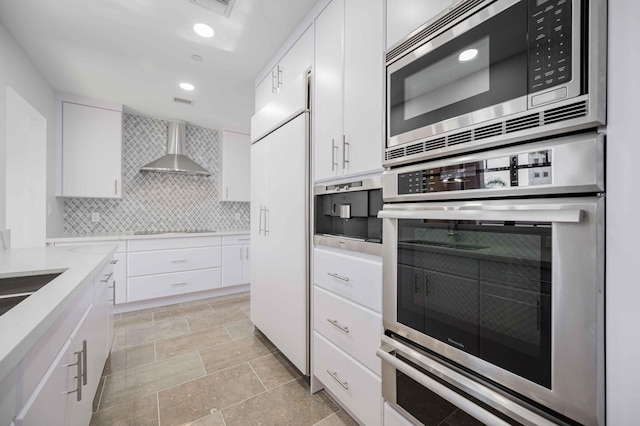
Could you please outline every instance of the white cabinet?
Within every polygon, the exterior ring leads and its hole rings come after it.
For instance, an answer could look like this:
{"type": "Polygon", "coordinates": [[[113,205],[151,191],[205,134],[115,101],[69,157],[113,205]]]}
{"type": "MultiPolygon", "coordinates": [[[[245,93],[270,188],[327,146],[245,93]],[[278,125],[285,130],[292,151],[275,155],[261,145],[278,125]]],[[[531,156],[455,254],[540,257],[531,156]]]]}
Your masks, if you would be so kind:
{"type": "Polygon", "coordinates": [[[58,101],[60,119],[59,128],[59,165],[61,169],[58,195],[67,197],[121,198],[122,186],[122,107],[118,105],[80,103],[76,100],[63,99],[58,101]]]}
{"type": "Polygon", "coordinates": [[[258,85],[255,92],[255,112],[257,112],[276,97],[281,92],[284,87],[288,87],[297,77],[311,67],[313,60],[313,30],[310,26],[291,47],[278,63],[271,71],[258,85]]]}
{"type": "Polygon", "coordinates": [[[376,354],[383,331],[381,312],[382,278],[382,261],[380,257],[339,249],[316,247],[314,251],[313,327],[314,333],[313,362],[313,376],[365,425],[380,425],[382,421],[381,363],[376,354]]]}
{"type": "Polygon", "coordinates": [[[413,426],[413,423],[408,420],[393,407],[387,402],[384,402],[383,413],[384,423],[383,421],[384,426],[413,426]]]}
{"type": "Polygon", "coordinates": [[[251,191],[252,195],[251,210],[251,320],[303,374],[307,374],[307,331],[308,283],[307,279],[308,251],[307,241],[308,189],[307,167],[308,155],[306,143],[307,115],[302,114],[252,145],[251,191]]]}
{"type": "Polygon", "coordinates": [[[455,0],[386,0],[386,47],[389,48],[405,38],[410,33],[450,7],[457,1],[455,0]]]}
{"type": "Polygon", "coordinates": [[[180,238],[145,239],[129,241],[127,257],[128,270],[127,293],[127,302],[133,302],[147,300],[221,288],[221,237],[187,237],[180,238]]]}
{"type": "Polygon", "coordinates": [[[250,167],[250,150],[251,144],[249,135],[242,133],[225,130],[223,130],[221,146],[222,152],[222,177],[219,192],[219,197],[220,201],[250,202],[250,191],[249,187],[250,181],[249,173],[250,167]]]}
{"type": "Polygon", "coordinates": [[[316,19],[314,120],[315,144],[314,151],[315,181],[382,170],[383,68],[383,2],[379,0],[333,0],[316,19]]]}
{"type": "Polygon", "coordinates": [[[240,235],[236,236],[224,236],[222,244],[222,286],[225,287],[237,285],[246,284],[250,282],[250,247],[249,243],[250,239],[249,235],[240,235]]]}

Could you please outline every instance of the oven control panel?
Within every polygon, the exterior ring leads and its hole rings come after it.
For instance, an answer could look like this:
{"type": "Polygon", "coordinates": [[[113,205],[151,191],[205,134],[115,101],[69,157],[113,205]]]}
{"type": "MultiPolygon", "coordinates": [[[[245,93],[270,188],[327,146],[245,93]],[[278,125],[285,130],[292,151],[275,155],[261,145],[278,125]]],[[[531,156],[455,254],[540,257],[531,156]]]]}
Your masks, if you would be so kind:
{"type": "Polygon", "coordinates": [[[514,155],[497,157],[479,161],[454,164],[438,167],[431,167],[420,170],[403,173],[399,173],[397,179],[397,195],[424,193],[517,187],[536,185],[552,185],[552,149],[525,152],[514,155]]]}

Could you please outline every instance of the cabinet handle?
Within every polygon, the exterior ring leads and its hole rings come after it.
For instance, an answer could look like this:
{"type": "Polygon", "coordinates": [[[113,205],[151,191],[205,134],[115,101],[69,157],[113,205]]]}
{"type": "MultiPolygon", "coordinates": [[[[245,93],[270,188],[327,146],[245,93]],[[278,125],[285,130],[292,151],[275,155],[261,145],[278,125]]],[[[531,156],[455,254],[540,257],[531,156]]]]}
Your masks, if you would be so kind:
{"type": "Polygon", "coordinates": [[[249,247],[245,247],[246,250],[245,255],[245,259],[248,260],[249,260],[249,247]]]}
{"type": "Polygon", "coordinates": [[[186,259],[183,259],[179,260],[172,260],[171,263],[173,264],[177,264],[186,263],[189,261],[186,259]]]}
{"type": "Polygon", "coordinates": [[[188,285],[188,283],[187,282],[183,282],[181,283],[177,283],[171,284],[171,287],[179,287],[188,285]]]}
{"type": "Polygon", "coordinates": [[[272,93],[275,93],[275,74],[273,70],[272,71],[272,93]]]}
{"type": "Polygon", "coordinates": [[[83,349],[82,350],[82,368],[83,372],[82,373],[83,385],[87,385],[88,380],[87,367],[87,340],[83,340],[82,345],[83,349]]]}
{"type": "Polygon", "coordinates": [[[243,254],[244,250],[244,247],[240,247],[239,254],[239,259],[242,261],[244,253],[243,254]]]}
{"type": "Polygon", "coordinates": [[[228,186],[225,186],[225,199],[228,200],[229,196],[229,190],[228,186]]]}
{"type": "Polygon", "coordinates": [[[346,326],[340,325],[338,321],[327,318],[327,321],[342,331],[347,334],[349,333],[349,328],[346,326]]]}
{"type": "Polygon", "coordinates": [[[338,148],[335,143],[335,139],[332,138],[332,159],[331,157],[332,165],[332,171],[335,171],[335,167],[338,165],[337,160],[337,148],[338,148]]]}
{"type": "Polygon", "coordinates": [[[239,239],[237,240],[239,241],[250,241],[250,238],[241,238],[239,239]]]}
{"type": "Polygon", "coordinates": [[[104,280],[100,280],[100,282],[105,283],[107,283],[110,279],[113,274],[113,273],[114,272],[110,273],[104,276],[106,277],[104,280]]]}
{"type": "Polygon", "coordinates": [[[259,235],[263,234],[262,233],[262,217],[263,207],[264,206],[260,205],[259,226],[259,235]]]}
{"type": "Polygon", "coordinates": [[[346,135],[343,135],[343,141],[342,160],[342,168],[344,169],[346,168],[346,164],[350,162],[346,158],[346,147],[350,145],[346,141],[346,135]]]}
{"type": "Polygon", "coordinates": [[[277,90],[279,91],[283,83],[282,78],[281,79],[283,72],[279,64],[277,67],[277,90]]]}
{"type": "Polygon", "coordinates": [[[114,259],[110,261],[110,264],[114,264],[113,265],[117,264],[118,260],[119,259],[114,259]]]}
{"type": "Polygon", "coordinates": [[[346,282],[350,281],[349,280],[349,278],[344,276],[342,276],[336,273],[332,273],[328,272],[327,275],[328,275],[346,282]]]}
{"type": "Polygon", "coordinates": [[[82,368],[81,363],[82,365],[82,351],[77,351],[73,353],[76,355],[76,362],[66,366],[70,367],[76,365],[76,376],[74,377],[76,380],[76,389],[66,392],[69,394],[76,392],[78,397],[76,399],[78,402],[82,400],[82,371],[81,373],[82,368]]]}
{"type": "Polygon", "coordinates": [[[118,195],[118,181],[116,178],[114,181],[114,191],[115,195],[118,195]]]}
{"type": "Polygon", "coordinates": [[[115,283],[114,285],[107,287],[112,289],[112,299],[107,299],[108,302],[113,302],[113,305],[115,305],[115,295],[116,297],[115,283]]]}
{"type": "Polygon", "coordinates": [[[264,231],[265,235],[266,236],[269,231],[268,226],[268,214],[269,210],[268,210],[265,205],[264,213],[265,211],[265,227],[264,231]]]}
{"type": "Polygon", "coordinates": [[[341,380],[337,374],[337,372],[332,371],[328,369],[327,368],[327,373],[337,381],[344,389],[348,390],[349,388],[348,382],[346,381],[341,380]]]}

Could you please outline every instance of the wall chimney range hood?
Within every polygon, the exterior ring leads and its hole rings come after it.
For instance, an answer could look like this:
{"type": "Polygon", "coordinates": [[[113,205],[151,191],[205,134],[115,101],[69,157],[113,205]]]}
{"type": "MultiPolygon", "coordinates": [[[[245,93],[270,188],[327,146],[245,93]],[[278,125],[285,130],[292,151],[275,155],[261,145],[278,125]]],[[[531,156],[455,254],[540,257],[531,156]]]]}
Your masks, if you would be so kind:
{"type": "Polygon", "coordinates": [[[167,142],[167,154],[151,162],[140,168],[140,171],[147,171],[167,173],[176,173],[193,175],[210,176],[210,172],[205,169],[189,158],[185,154],[185,123],[169,121],[168,125],[167,142]]]}

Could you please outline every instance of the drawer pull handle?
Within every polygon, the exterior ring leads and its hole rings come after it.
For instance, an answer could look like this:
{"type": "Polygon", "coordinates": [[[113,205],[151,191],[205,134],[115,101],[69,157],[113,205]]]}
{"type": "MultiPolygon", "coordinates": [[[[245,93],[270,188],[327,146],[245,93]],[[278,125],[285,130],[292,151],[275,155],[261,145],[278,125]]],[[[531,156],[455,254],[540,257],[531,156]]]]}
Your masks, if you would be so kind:
{"type": "Polygon", "coordinates": [[[188,285],[188,283],[187,282],[183,282],[181,283],[177,283],[171,284],[171,287],[179,287],[188,285]]]}
{"type": "Polygon", "coordinates": [[[70,367],[76,365],[76,376],[74,377],[76,380],[76,389],[66,392],[69,394],[73,393],[77,393],[77,400],[78,402],[82,400],[82,358],[82,351],[73,352],[76,356],[76,362],[66,366],[70,367]]]}
{"type": "Polygon", "coordinates": [[[346,282],[350,281],[349,280],[349,278],[344,276],[338,275],[340,274],[328,272],[328,275],[346,282]]]}
{"type": "Polygon", "coordinates": [[[115,265],[116,263],[117,265],[118,259],[113,259],[115,260],[111,260],[110,263],[111,264],[115,265]]]}
{"type": "Polygon", "coordinates": [[[172,260],[171,263],[176,264],[183,263],[187,263],[188,261],[187,259],[184,259],[180,260],[172,260]]]}
{"type": "Polygon", "coordinates": [[[107,283],[110,279],[113,274],[114,273],[108,273],[110,274],[104,276],[107,277],[103,280],[100,280],[100,282],[105,283],[107,283]]]}
{"type": "Polygon", "coordinates": [[[327,318],[327,321],[342,331],[347,334],[349,333],[349,328],[346,326],[340,325],[338,321],[327,318]]]}
{"type": "Polygon", "coordinates": [[[346,381],[341,380],[337,374],[337,372],[334,372],[328,369],[327,368],[327,373],[337,381],[344,389],[348,390],[349,388],[348,382],[346,381]]]}
{"type": "Polygon", "coordinates": [[[240,238],[242,239],[238,239],[237,241],[250,241],[250,238],[240,238]]]}

